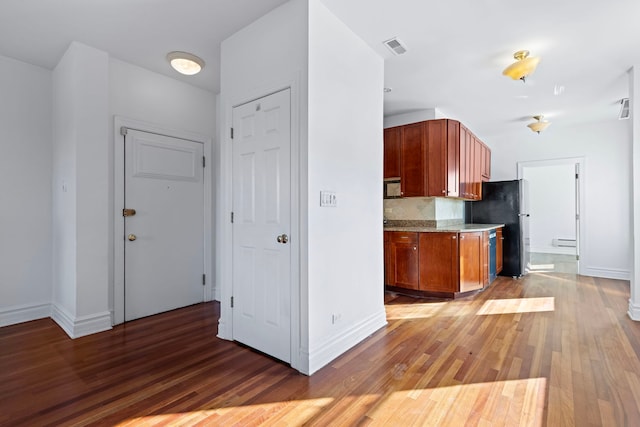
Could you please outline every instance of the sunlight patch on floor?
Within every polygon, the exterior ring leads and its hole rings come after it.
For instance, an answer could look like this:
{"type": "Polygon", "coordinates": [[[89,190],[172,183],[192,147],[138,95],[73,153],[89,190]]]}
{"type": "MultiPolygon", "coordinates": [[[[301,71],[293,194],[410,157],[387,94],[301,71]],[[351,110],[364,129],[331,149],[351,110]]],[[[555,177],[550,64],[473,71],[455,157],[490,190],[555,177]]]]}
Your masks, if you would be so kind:
{"type": "Polygon", "coordinates": [[[275,402],[252,405],[233,406],[178,413],[162,414],[131,418],[116,425],[118,427],[136,426],[175,425],[192,425],[203,421],[207,425],[224,425],[217,423],[240,422],[246,416],[254,420],[261,413],[275,421],[281,422],[288,426],[287,419],[295,420],[295,424],[305,420],[309,420],[320,413],[324,408],[333,403],[334,398],[328,398],[306,399],[307,400],[275,402]]]}
{"type": "Polygon", "coordinates": [[[437,315],[442,316],[447,316],[456,317],[469,314],[467,309],[457,306],[449,300],[445,302],[434,302],[418,304],[389,304],[385,306],[387,316],[387,320],[397,320],[420,319],[432,318],[437,315]]]}
{"type": "Polygon", "coordinates": [[[507,299],[494,299],[486,301],[476,315],[514,314],[519,313],[544,312],[555,311],[555,301],[554,297],[542,297],[540,298],[529,298],[507,299]]]}
{"type": "Polygon", "coordinates": [[[525,379],[454,385],[425,389],[405,390],[392,392],[383,402],[379,403],[367,413],[368,418],[372,419],[371,426],[402,425],[446,426],[461,426],[470,420],[475,420],[478,425],[526,426],[537,427],[543,425],[543,417],[547,378],[530,378],[525,379]]]}

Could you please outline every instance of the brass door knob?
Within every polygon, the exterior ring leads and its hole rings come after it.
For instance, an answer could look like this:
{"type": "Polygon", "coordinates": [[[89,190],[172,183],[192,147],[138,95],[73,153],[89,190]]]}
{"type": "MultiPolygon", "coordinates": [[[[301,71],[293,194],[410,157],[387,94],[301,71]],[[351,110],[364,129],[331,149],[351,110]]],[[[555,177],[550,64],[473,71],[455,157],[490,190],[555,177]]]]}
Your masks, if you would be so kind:
{"type": "Polygon", "coordinates": [[[133,234],[129,234],[127,237],[129,241],[135,241],[137,237],[133,234]]]}

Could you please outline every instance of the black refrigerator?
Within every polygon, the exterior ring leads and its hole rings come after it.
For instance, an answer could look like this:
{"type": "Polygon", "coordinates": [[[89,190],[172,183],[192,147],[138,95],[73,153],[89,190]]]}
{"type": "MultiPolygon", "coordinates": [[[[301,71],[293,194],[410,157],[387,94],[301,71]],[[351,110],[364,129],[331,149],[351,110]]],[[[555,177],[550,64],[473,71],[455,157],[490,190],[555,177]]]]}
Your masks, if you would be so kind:
{"type": "Polygon", "coordinates": [[[509,181],[483,182],[482,187],[482,201],[466,202],[466,222],[481,224],[505,224],[503,232],[503,269],[500,275],[505,276],[519,277],[527,273],[530,261],[529,219],[528,184],[526,180],[521,179],[509,181]]]}

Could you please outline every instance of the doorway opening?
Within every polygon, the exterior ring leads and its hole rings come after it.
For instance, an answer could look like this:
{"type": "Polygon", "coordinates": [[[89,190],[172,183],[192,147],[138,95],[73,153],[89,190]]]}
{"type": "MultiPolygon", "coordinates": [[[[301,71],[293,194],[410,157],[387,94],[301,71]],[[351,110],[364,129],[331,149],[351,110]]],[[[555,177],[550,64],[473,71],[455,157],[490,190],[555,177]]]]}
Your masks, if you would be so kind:
{"type": "Polygon", "coordinates": [[[582,188],[583,158],[568,158],[518,163],[518,178],[527,180],[529,184],[531,265],[530,272],[554,272],[576,274],[580,272],[581,213],[582,188]]]}

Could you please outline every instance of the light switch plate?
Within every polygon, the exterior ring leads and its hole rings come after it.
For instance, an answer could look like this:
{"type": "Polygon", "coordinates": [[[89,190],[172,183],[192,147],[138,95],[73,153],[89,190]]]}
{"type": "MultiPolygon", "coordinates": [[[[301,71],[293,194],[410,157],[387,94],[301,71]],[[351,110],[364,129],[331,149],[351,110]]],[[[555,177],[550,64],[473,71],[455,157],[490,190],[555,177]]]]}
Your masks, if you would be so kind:
{"type": "Polygon", "coordinates": [[[327,191],[320,191],[320,206],[323,207],[336,207],[337,205],[337,199],[336,194],[335,192],[327,191]]]}

